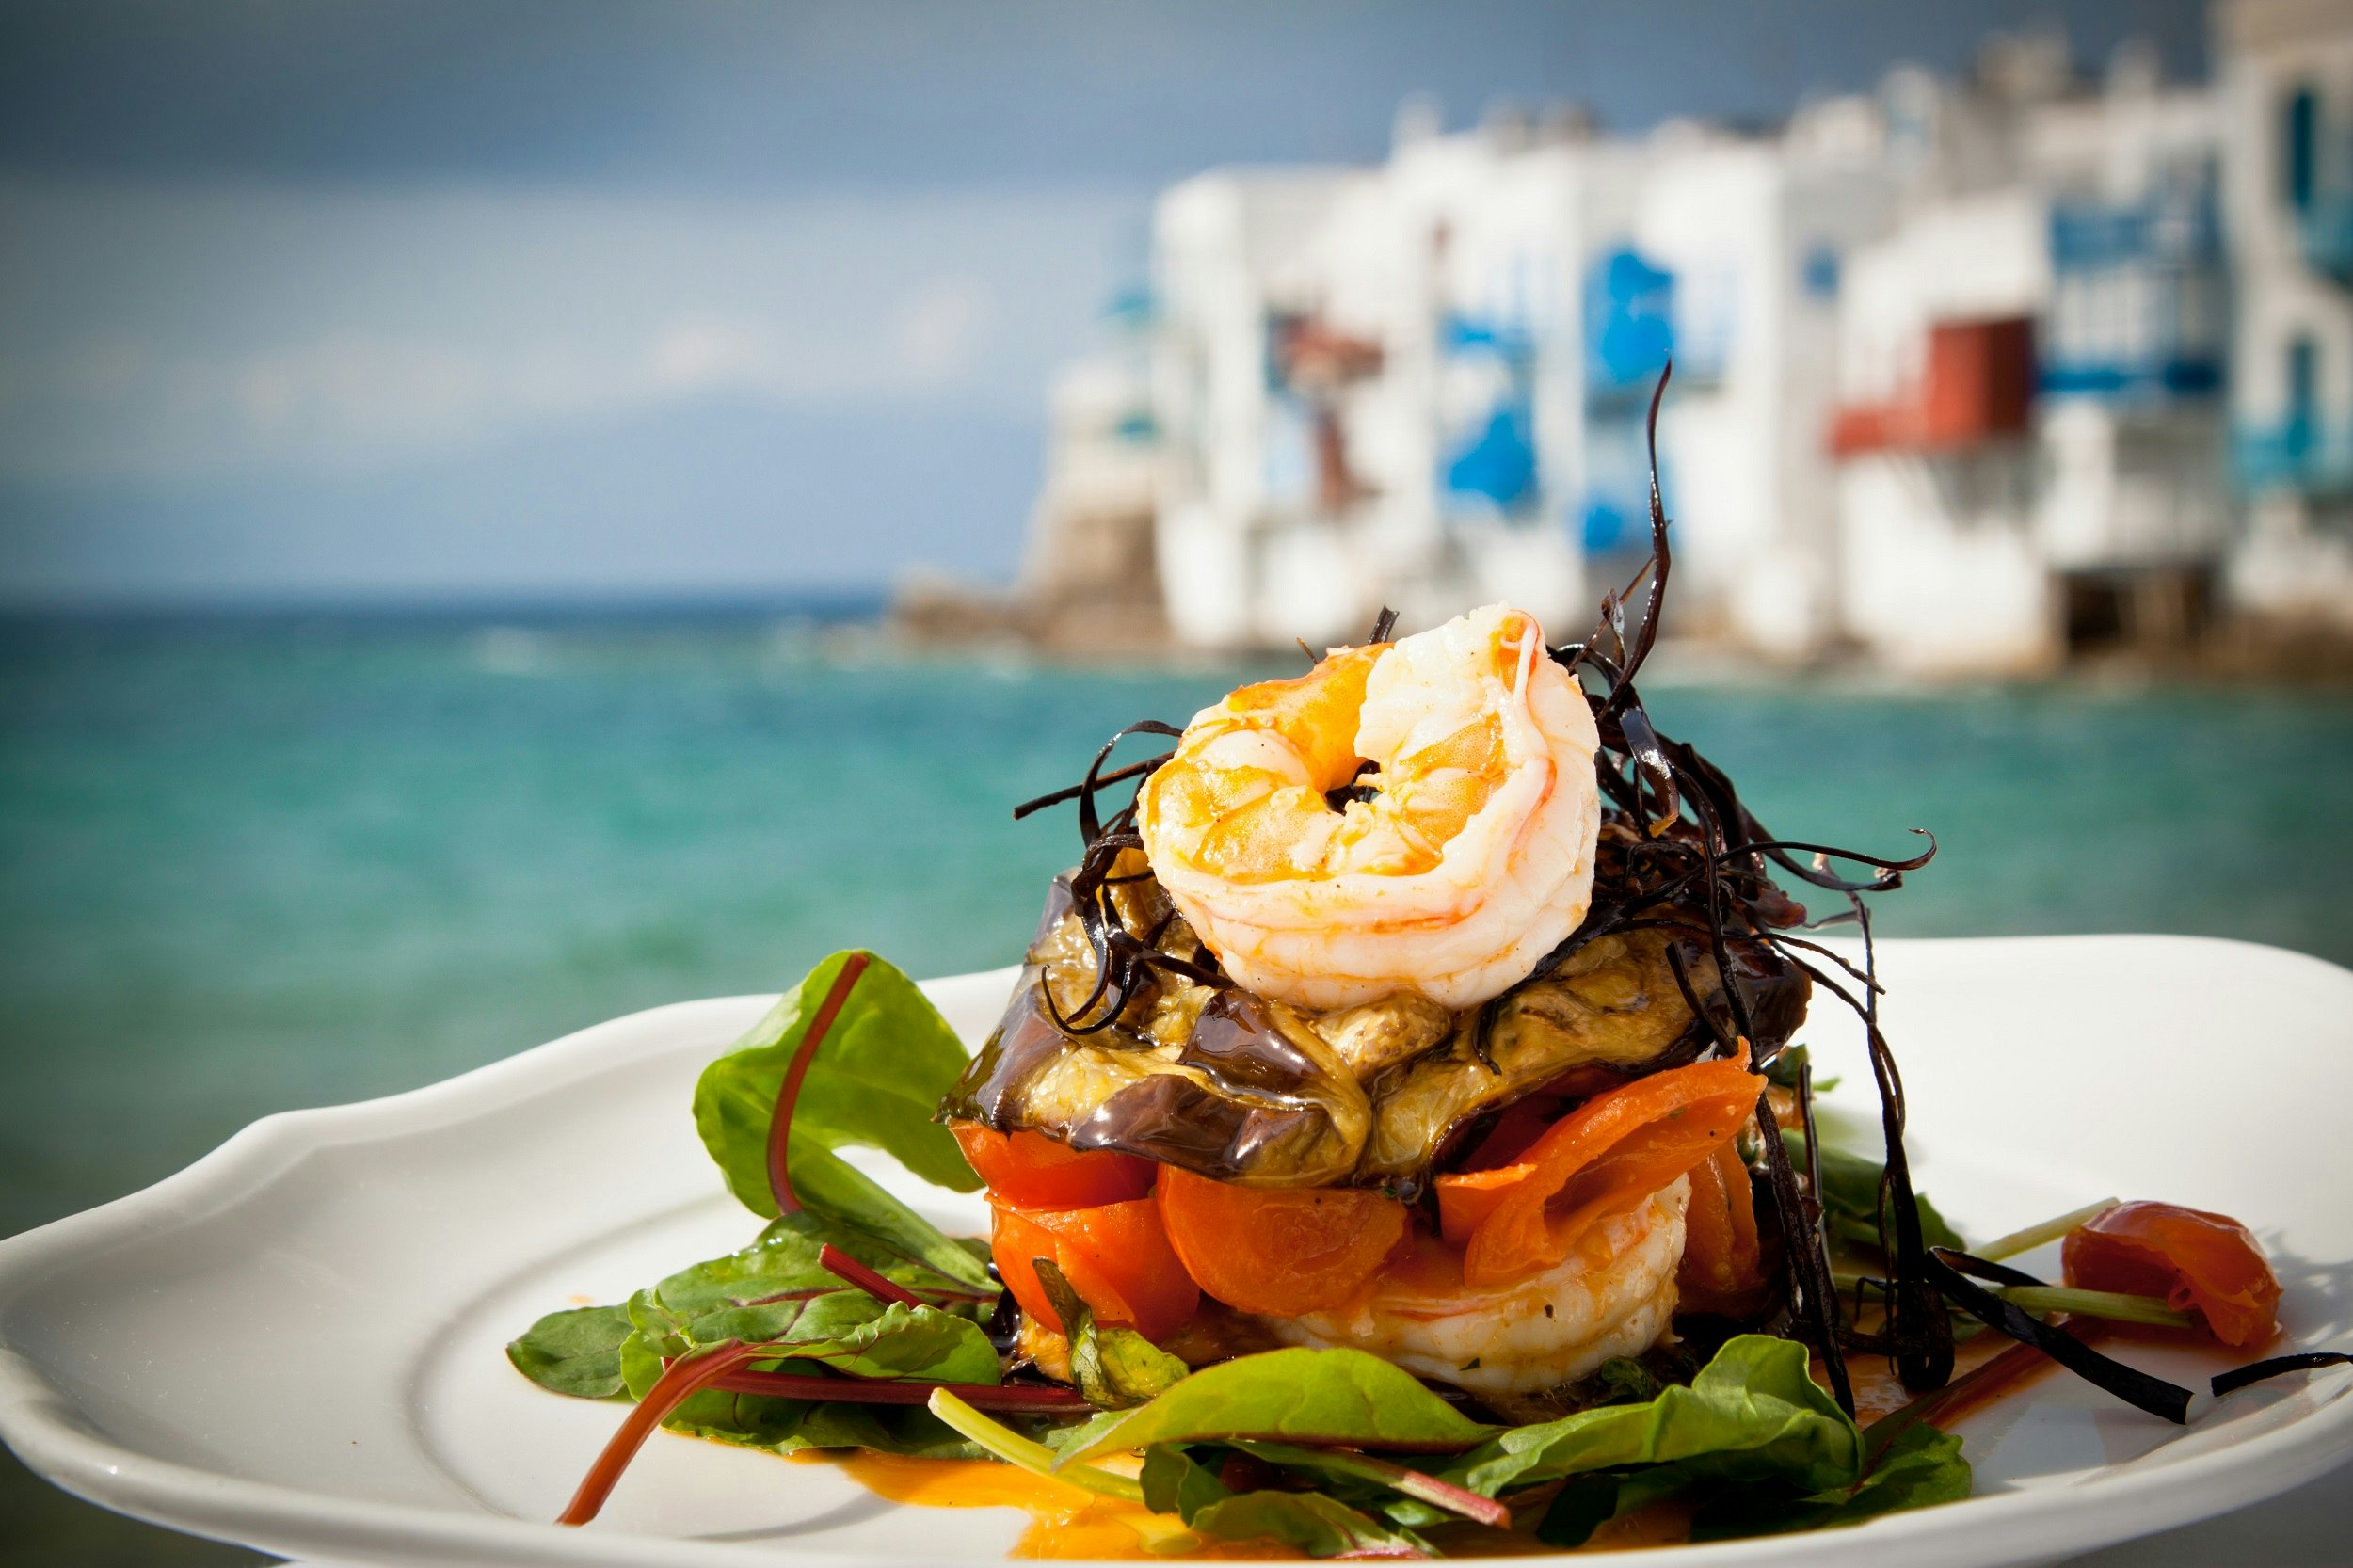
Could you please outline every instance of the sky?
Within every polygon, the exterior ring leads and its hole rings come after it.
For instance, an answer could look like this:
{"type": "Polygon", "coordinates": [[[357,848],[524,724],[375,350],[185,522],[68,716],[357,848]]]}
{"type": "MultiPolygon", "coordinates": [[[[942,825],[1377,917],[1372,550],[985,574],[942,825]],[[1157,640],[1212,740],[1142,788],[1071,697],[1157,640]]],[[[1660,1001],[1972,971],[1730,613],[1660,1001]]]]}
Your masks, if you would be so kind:
{"type": "Polygon", "coordinates": [[[1162,3],[770,4],[568,0],[0,0],[0,607],[728,598],[880,586],[919,564],[989,582],[1011,575],[1041,467],[1044,392],[1053,365],[1098,340],[1105,302],[1145,278],[1153,193],[1216,164],[1378,160],[1401,100],[1426,93],[1460,126],[1496,102],[1583,104],[1612,130],[1638,132],[1679,114],[1769,123],[1808,94],[1865,89],[1899,60],[1958,71],[1989,30],[2057,23],[2091,66],[2128,35],[2153,41],[2173,76],[2203,75],[2205,13],[2184,0],[1895,6],[1865,0],[1742,3],[1162,3]]]}

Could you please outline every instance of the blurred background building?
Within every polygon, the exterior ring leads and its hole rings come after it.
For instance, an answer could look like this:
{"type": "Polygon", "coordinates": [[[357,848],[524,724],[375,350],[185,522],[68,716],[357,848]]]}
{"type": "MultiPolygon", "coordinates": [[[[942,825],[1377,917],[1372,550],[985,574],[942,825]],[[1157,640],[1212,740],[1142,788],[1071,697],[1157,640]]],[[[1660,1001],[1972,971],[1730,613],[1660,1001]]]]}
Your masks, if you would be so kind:
{"type": "Polygon", "coordinates": [[[1045,640],[1086,642],[1086,616],[1206,648],[1343,641],[1393,603],[1410,626],[1508,596],[1566,634],[1640,556],[1648,494],[1642,416],[1662,367],[1675,366],[1658,429],[1660,479],[1680,536],[1676,634],[1785,662],[1858,655],[1885,669],[1929,674],[2026,673],[2111,648],[2175,650],[2216,632],[2279,642],[2353,635],[2353,10],[2323,0],[2224,0],[2216,9],[2213,83],[2168,83],[2153,49],[2128,40],[2088,78],[2057,31],[1994,36],[1962,78],[1899,67],[1873,93],[1804,102],[1771,131],[1673,120],[1640,137],[1605,136],[1577,111],[1497,108],[1478,129],[1444,135],[1429,104],[1408,101],[1383,165],[1220,168],[1165,189],[1153,213],[1150,294],[1118,312],[1117,342],[1057,381],[1048,483],[1032,521],[1021,597],[1045,640]]]}

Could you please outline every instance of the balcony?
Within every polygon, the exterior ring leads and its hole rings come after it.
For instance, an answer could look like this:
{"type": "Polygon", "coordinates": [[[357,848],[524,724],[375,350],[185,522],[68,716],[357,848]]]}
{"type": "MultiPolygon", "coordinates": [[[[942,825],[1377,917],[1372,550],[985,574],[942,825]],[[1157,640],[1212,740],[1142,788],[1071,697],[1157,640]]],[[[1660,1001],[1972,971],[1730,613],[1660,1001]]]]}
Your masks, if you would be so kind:
{"type": "Polygon", "coordinates": [[[1621,248],[1593,259],[1584,282],[1585,390],[1588,411],[1601,415],[1638,414],[1646,408],[1662,369],[1673,360],[1676,389],[1688,391],[1719,383],[1731,344],[1731,325],[1727,319],[1692,320],[1688,295],[1673,271],[1656,265],[1630,248],[1621,248]]]}
{"type": "Polygon", "coordinates": [[[2120,401],[2139,402],[2208,397],[2221,391],[2224,369],[2218,356],[2200,354],[2140,358],[2089,356],[2062,358],[2055,354],[2045,360],[2039,373],[2039,390],[2047,394],[2098,397],[2120,401]]]}
{"type": "Polygon", "coordinates": [[[2024,317],[1936,324],[1930,328],[1924,376],[1908,396],[1886,404],[1845,407],[1838,410],[1829,438],[1833,454],[1843,458],[1873,452],[1955,453],[2025,436],[2036,381],[2032,323],[2024,317]]]}
{"type": "Polygon", "coordinates": [[[2318,193],[2299,216],[2298,225],[2302,251],[2308,266],[2344,287],[2353,287],[2353,190],[2318,193]]]}
{"type": "Polygon", "coordinates": [[[2310,420],[2291,419],[2270,427],[2241,428],[2233,437],[2233,464],[2241,488],[2251,493],[2291,491],[2315,498],[2353,498],[2353,423],[2327,428],[2310,420]]]}

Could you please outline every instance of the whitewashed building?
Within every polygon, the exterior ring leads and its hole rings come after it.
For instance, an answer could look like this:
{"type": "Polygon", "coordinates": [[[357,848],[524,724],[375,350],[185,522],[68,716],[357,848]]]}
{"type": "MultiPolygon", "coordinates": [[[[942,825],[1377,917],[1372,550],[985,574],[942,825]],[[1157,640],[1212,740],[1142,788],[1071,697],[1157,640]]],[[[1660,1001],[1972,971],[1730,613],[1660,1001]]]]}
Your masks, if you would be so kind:
{"type": "Polygon", "coordinates": [[[1269,645],[1353,635],[1384,602],[1423,625],[1481,600],[1509,596],[1569,634],[1581,631],[1606,579],[1622,575],[1641,551],[1648,494],[1642,418],[1661,367],[1673,356],[1677,379],[1661,429],[1661,466],[1684,546],[1676,610],[1687,625],[1796,654],[1833,633],[1833,472],[1821,440],[1834,392],[1835,277],[1844,248],[1883,223],[1894,185],[1842,105],[1783,142],[1677,125],[1641,142],[1603,141],[1569,120],[1537,125],[1504,118],[1476,131],[1442,136],[1404,115],[1392,161],[1374,170],[1216,171],[1173,188],[1157,213],[1155,282],[1161,311],[1158,410],[1170,458],[1159,536],[1173,623],[1188,642],[1269,645]]]}
{"type": "Polygon", "coordinates": [[[1898,72],[1882,94],[1907,181],[1900,215],[1886,234],[1854,252],[1842,323],[1843,408],[1832,440],[1841,457],[1841,600],[1844,628],[1884,664],[1920,672],[2019,672],[2106,641],[2182,638],[2202,614],[2206,580],[2229,541],[2221,392],[2228,305],[2215,211],[2220,121],[2211,94],[2161,85],[2145,51],[2123,50],[2096,90],[2073,81],[2062,43],[2035,36],[2000,41],[1967,85],[1898,72]]]}
{"type": "Polygon", "coordinates": [[[1561,625],[1590,606],[1578,547],[1561,520],[1580,463],[1577,294],[1584,254],[1621,227],[1631,161],[1563,126],[1440,137],[1406,113],[1393,162],[1376,170],[1221,171],[1185,182],[1162,196],[1155,219],[1155,288],[1161,311],[1155,402],[1169,457],[1159,535],[1172,624],[1186,641],[1206,646],[1273,646],[1360,636],[1385,603],[1425,625],[1480,600],[1508,597],[1561,625]]]}
{"type": "Polygon", "coordinates": [[[1898,68],[1874,94],[1806,104],[1770,136],[1673,123],[1641,138],[1605,138],[1572,116],[1500,116],[1454,135],[1410,104],[1381,166],[1214,170],[1165,191],[1155,211],[1151,323],[1116,375],[1100,366],[1057,392],[1058,450],[1026,574],[1037,595],[1081,599],[1085,582],[1150,582],[1134,564],[1147,536],[1171,635],[1200,647],[1313,646],[1359,636],[1385,603],[1411,628],[1507,596],[1571,637],[1641,554],[1647,497],[1642,414],[1664,363],[1676,369],[1659,425],[1659,474],[1679,543],[1669,630],[1786,663],[1855,650],[1889,669],[1945,674],[2035,671],[2106,643],[2183,641],[2218,606],[2353,626],[2353,7],[2329,0],[2227,0],[2217,14],[2218,85],[2165,84],[2148,50],[2126,46],[2089,83],[2052,34],[1995,38],[1964,82],[1898,68]]]}
{"type": "Polygon", "coordinates": [[[2283,618],[2353,630],[2353,8],[2328,0],[2225,0],[2216,14],[2219,87],[2225,117],[2225,213],[2238,302],[2230,375],[2235,467],[2247,498],[2246,533],[2230,564],[2230,588],[2241,603],[2283,618]]]}

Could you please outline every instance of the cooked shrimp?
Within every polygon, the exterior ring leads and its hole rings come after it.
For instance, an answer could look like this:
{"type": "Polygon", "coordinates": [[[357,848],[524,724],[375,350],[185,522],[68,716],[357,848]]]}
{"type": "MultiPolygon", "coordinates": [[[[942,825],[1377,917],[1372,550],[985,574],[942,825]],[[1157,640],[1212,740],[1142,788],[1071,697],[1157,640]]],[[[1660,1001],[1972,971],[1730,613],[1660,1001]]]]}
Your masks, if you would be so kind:
{"type": "Polygon", "coordinates": [[[1596,1224],[1562,1263],[1496,1288],[1469,1288],[1462,1281],[1461,1254],[1425,1232],[1393,1256],[1367,1295],[1341,1309],[1264,1321],[1276,1336],[1293,1344],[1364,1349],[1422,1376],[1488,1394],[1532,1393],[1584,1378],[1612,1357],[1640,1355],[1665,1335],[1676,1305],[1676,1273],[1684,1244],[1689,1179],[1681,1177],[1648,1200],[1596,1224]]]}
{"type": "Polygon", "coordinates": [[[1152,870],[1186,920],[1243,987],[1306,1008],[1347,1008],[1409,990],[1449,1009],[1466,1008],[1509,989],[1580,922],[1590,899],[1600,804],[1593,760],[1598,739],[1586,701],[1569,675],[1546,656],[1540,625],[1524,612],[1496,604],[1394,644],[1336,649],[1305,677],[1242,687],[1192,719],[1172,759],[1149,777],[1138,796],[1138,823],[1152,870]]]}

